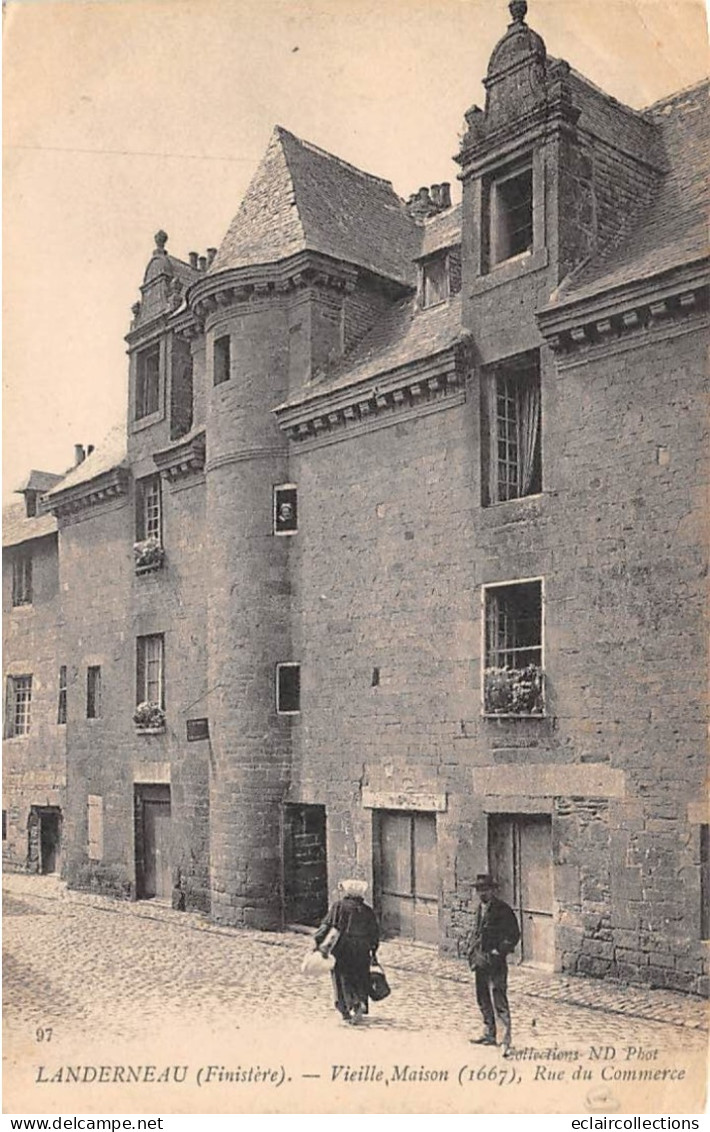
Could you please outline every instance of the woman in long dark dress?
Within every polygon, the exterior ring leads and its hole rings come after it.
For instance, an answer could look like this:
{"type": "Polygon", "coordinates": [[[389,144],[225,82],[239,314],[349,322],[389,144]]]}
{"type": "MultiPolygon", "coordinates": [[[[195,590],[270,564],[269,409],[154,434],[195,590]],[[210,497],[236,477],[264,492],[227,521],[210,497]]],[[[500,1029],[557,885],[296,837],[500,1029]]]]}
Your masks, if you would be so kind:
{"type": "Polygon", "coordinates": [[[340,935],[330,951],[336,961],[332,973],[336,1008],[346,1022],[357,1024],[368,1011],[371,960],[375,959],[379,941],[379,930],[374,910],[363,900],[367,889],[367,882],[356,880],[344,880],[339,883],[340,897],[331,907],[326,917],[315,934],[314,940],[316,948],[321,948],[333,927],[340,935]]]}

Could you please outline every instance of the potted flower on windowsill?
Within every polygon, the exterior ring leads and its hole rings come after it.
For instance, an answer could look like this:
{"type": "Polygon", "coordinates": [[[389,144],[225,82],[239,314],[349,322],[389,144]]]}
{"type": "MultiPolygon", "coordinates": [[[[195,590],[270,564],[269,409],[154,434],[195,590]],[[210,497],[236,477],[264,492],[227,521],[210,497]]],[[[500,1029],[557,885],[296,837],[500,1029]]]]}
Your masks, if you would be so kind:
{"type": "Polygon", "coordinates": [[[484,714],[495,716],[544,716],[543,671],[539,665],[532,663],[520,669],[491,667],[486,669],[484,675],[484,714]]]}
{"type": "Polygon", "coordinates": [[[165,711],[159,704],[152,702],[142,702],[136,708],[133,717],[137,732],[143,734],[158,734],[165,731],[165,711]]]}
{"type": "Polygon", "coordinates": [[[148,573],[162,567],[166,555],[163,547],[157,538],[153,537],[134,543],[134,561],[136,574],[148,573]]]}

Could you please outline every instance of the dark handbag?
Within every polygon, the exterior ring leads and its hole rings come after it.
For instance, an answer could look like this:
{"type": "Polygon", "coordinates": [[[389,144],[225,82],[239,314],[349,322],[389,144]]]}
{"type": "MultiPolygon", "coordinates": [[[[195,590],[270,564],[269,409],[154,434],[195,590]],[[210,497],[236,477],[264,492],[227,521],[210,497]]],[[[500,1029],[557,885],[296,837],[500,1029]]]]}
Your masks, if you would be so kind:
{"type": "Polygon", "coordinates": [[[384,972],[381,966],[377,963],[372,963],[370,968],[369,983],[369,997],[374,1001],[380,1001],[391,995],[391,990],[384,972]]]}

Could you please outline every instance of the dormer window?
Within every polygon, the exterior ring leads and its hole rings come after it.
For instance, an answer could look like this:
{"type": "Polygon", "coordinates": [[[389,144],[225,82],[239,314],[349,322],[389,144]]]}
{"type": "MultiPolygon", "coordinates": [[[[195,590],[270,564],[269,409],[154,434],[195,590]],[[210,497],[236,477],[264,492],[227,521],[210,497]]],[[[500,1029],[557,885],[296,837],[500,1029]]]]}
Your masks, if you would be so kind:
{"type": "Polygon", "coordinates": [[[446,302],[449,297],[450,289],[448,255],[444,253],[432,257],[421,265],[421,304],[424,309],[446,302]]]}
{"type": "Polygon", "coordinates": [[[488,269],[493,268],[499,264],[532,251],[533,247],[533,165],[529,161],[522,165],[517,165],[495,177],[489,182],[487,192],[487,231],[488,269]]]}

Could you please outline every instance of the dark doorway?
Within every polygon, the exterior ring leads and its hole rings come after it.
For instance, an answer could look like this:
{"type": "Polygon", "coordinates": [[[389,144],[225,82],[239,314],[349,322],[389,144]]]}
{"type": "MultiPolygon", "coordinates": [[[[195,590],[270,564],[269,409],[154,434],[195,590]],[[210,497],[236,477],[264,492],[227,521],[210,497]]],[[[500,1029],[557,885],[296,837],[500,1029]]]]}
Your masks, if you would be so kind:
{"type": "Polygon", "coordinates": [[[284,811],[284,866],[285,914],[287,923],[301,924],[313,926],[319,923],[327,911],[327,902],[326,814],[324,806],[318,805],[286,804],[284,811]]]}
{"type": "Polygon", "coordinates": [[[384,935],[405,937],[426,944],[437,945],[439,940],[438,862],[437,855],[436,814],[423,812],[377,811],[375,815],[374,843],[375,853],[375,895],[384,935]]]}
{"type": "Polygon", "coordinates": [[[61,860],[61,823],[62,817],[60,808],[51,806],[31,806],[28,822],[28,870],[44,874],[53,874],[59,872],[61,860]]]}
{"type": "Polygon", "coordinates": [[[138,899],[170,900],[172,896],[172,846],[170,786],[153,784],[135,786],[136,887],[138,899]]]}

